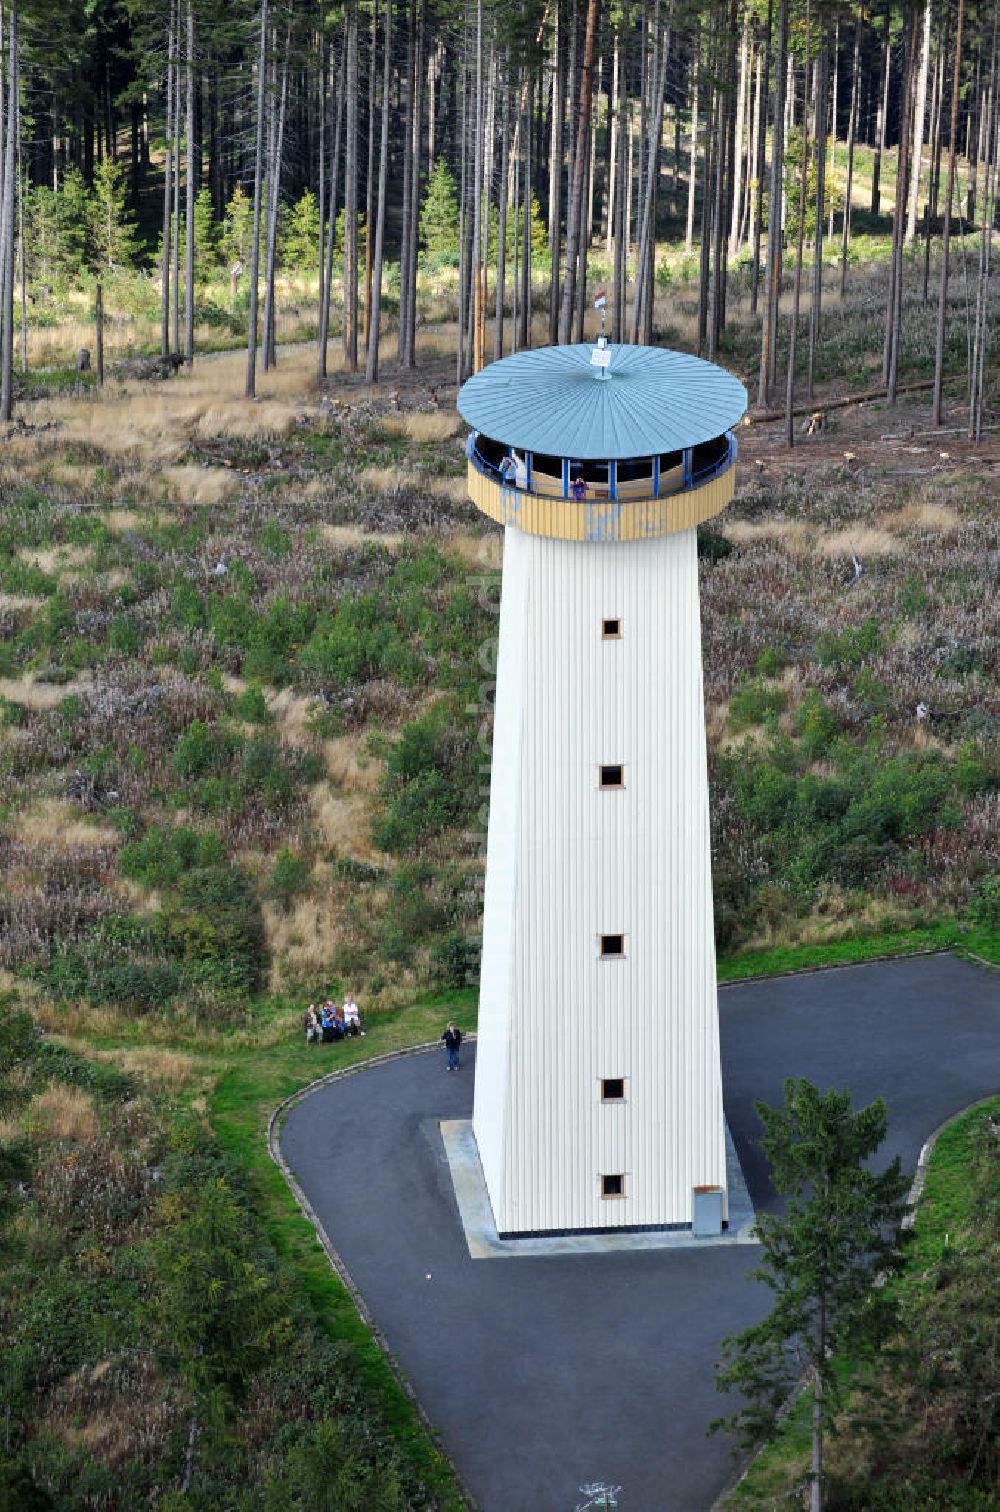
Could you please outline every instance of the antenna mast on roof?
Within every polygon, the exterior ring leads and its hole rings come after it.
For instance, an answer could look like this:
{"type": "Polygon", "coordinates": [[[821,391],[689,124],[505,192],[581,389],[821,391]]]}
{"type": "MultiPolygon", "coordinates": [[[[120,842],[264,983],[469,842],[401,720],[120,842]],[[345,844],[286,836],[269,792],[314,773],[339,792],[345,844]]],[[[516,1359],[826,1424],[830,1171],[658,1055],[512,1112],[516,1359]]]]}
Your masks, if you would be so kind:
{"type": "Polygon", "coordinates": [[[596,344],[591,356],[591,364],[598,369],[597,377],[602,380],[610,379],[611,354],[608,344],[606,332],[606,314],[607,298],[605,290],[600,290],[594,298],[594,307],[600,310],[601,318],[601,330],[597,338],[596,344]]]}

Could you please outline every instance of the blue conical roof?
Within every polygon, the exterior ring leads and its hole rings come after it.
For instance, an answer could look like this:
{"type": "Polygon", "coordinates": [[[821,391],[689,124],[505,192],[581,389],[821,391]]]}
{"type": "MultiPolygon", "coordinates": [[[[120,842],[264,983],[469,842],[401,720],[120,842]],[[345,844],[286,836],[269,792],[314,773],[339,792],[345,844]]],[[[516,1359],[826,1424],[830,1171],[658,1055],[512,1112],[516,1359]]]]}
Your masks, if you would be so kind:
{"type": "Polygon", "coordinates": [[[747,393],[740,381],[716,365],[669,349],[612,343],[607,349],[611,356],[607,379],[592,363],[593,344],[579,344],[528,350],[489,365],[462,385],[457,402],[460,413],[473,428],[496,441],[533,452],[581,459],[638,457],[681,450],[715,438],[736,425],[747,409],[747,393]]]}

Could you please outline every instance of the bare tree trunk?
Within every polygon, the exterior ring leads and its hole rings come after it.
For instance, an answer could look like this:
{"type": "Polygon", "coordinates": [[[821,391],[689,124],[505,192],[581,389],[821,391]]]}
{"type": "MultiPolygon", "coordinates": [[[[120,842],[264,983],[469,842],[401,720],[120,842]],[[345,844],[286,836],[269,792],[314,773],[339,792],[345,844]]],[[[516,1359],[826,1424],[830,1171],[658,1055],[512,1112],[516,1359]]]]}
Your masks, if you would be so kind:
{"type": "Polygon", "coordinates": [[[768,0],[768,6],[763,54],[763,64],[758,86],[756,168],[756,182],[754,198],[752,272],[750,307],[753,314],[757,312],[759,291],[763,208],[763,190],[766,162],[767,108],[769,89],[770,58],[773,24],[773,0],[768,0]]]}
{"type": "Polygon", "coordinates": [[[161,356],[166,360],[170,354],[170,302],[172,218],[171,210],[172,192],[173,138],[172,140],[175,40],[175,7],[172,2],[169,14],[168,32],[165,125],[165,157],[161,269],[161,356]]]}
{"type": "Polygon", "coordinates": [[[483,364],[483,356],[480,345],[480,333],[483,291],[482,285],[483,247],[482,211],[483,207],[484,99],[483,61],[483,21],[482,0],[476,0],[475,110],[474,114],[475,130],[472,182],[473,195],[472,214],[472,247],[470,301],[469,309],[472,328],[472,372],[479,371],[483,364]]]}
{"type": "MultiPolygon", "coordinates": [[[[569,343],[580,249],[584,188],[584,177],[590,120],[597,9],[597,0],[588,0],[581,74],[580,97],[577,115],[577,131],[572,180],[568,206],[566,245],[566,271],[562,295],[559,326],[560,342],[569,343]]],[[[530,187],[525,199],[530,219],[530,187]]]]}
{"type": "Polygon", "coordinates": [[[171,344],[173,356],[180,356],[180,209],[181,83],[181,2],[177,0],[175,42],[175,73],[173,139],[174,143],[172,268],[171,307],[171,344]]]}
{"type": "MultiPolygon", "coordinates": [[[[822,261],[825,196],[825,183],[827,87],[829,55],[825,31],[822,37],[818,62],[818,79],[816,91],[816,117],[815,144],[817,171],[816,186],[816,217],[809,332],[807,396],[809,402],[813,402],[815,357],[819,339],[821,312],[823,266],[822,261]]],[[[803,134],[805,138],[807,111],[803,110],[803,134]]]]}
{"type": "Polygon", "coordinates": [[[246,397],[254,399],[256,392],[256,376],[258,289],[260,254],[260,230],[263,163],[265,88],[265,77],[267,62],[267,40],[268,0],[261,0],[258,55],[257,108],[255,150],[255,161],[249,294],[246,397]]]}
{"type": "Polygon", "coordinates": [[[286,28],[279,101],[272,146],[272,157],[267,180],[269,201],[266,234],[265,304],[264,325],[264,361],[265,369],[276,364],[276,305],[275,282],[277,229],[280,203],[280,186],[283,156],[283,145],[288,86],[290,33],[286,28]]]}
{"type": "Polygon", "coordinates": [[[719,146],[719,113],[718,90],[713,90],[709,107],[706,113],[706,144],[703,167],[704,174],[699,245],[698,343],[698,354],[703,356],[708,332],[709,295],[711,262],[712,213],[714,206],[714,196],[712,190],[719,146]]]}
{"type": "Polygon", "coordinates": [[[358,140],[358,12],[355,0],[351,0],[346,15],[347,34],[345,152],[345,194],[343,336],[346,370],[352,373],[357,371],[358,361],[358,140]]]}
{"type": "Polygon", "coordinates": [[[890,67],[889,43],[890,39],[891,7],[887,0],[885,14],[880,57],[879,101],[876,125],[876,140],[873,161],[871,197],[871,215],[878,216],[880,212],[881,190],[880,184],[881,164],[886,145],[890,67]]]}
{"type": "Polygon", "coordinates": [[[369,42],[368,96],[368,132],[364,234],[365,252],[363,338],[367,370],[367,354],[369,349],[372,306],[373,262],[373,226],[375,210],[374,195],[376,64],[378,37],[378,0],[373,0],[371,16],[371,30],[369,42]]]}
{"type": "Polygon", "coordinates": [[[605,248],[607,255],[611,255],[614,249],[616,205],[619,187],[619,159],[618,155],[619,117],[618,103],[620,94],[619,77],[621,65],[621,52],[620,39],[616,32],[613,51],[611,88],[608,98],[608,184],[605,229],[605,248]]]}
{"type": "Polygon", "coordinates": [[[366,381],[371,384],[377,381],[378,373],[381,312],[381,293],[383,266],[388,160],[388,141],[391,79],[392,0],[384,0],[383,63],[378,187],[371,300],[372,306],[366,362],[366,381]]]}
{"type": "Polygon", "coordinates": [[[897,387],[903,275],[903,239],[909,166],[912,87],[915,64],[918,13],[912,11],[907,35],[901,117],[901,126],[893,220],[893,234],[883,368],[883,377],[887,390],[887,399],[890,405],[895,405],[897,387]]]}
{"type": "Polygon", "coordinates": [[[6,115],[3,170],[3,232],[0,241],[0,421],[9,422],[12,417],[13,393],[14,212],[15,149],[18,131],[19,73],[18,18],[16,0],[11,0],[8,15],[8,57],[6,115]]]}
{"type": "Polygon", "coordinates": [[[913,133],[913,168],[911,177],[905,240],[908,245],[913,241],[916,229],[921,173],[922,154],[931,40],[932,0],[926,0],[924,11],[923,34],[920,68],[918,78],[913,133]]]}
{"type": "Polygon", "coordinates": [[[194,73],[195,35],[194,29],[193,0],[187,0],[187,32],[186,159],[185,240],[185,322],[184,355],[186,364],[190,369],[193,365],[195,296],[194,283],[194,218],[195,140],[194,73]]]}
{"type": "Polygon", "coordinates": [[[317,378],[321,381],[327,377],[329,326],[336,241],[336,227],[342,127],[344,112],[344,78],[346,59],[346,46],[343,39],[337,77],[337,99],[334,138],[329,171],[329,200],[328,204],[325,269],[321,264],[320,273],[321,290],[317,358],[317,378]]]}
{"type": "MultiPolygon", "coordinates": [[[[416,11],[418,0],[409,0],[407,11],[406,106],[403,135],[404,145],[403,157],[402,224],[400,247],[400,286],[397,349],[398,360],[405,365],[409,316],[407,305],[410,296],[408,218],[411,212],[411,180],[413,171],[412,136],[412,122],[416,89],[415,82],[416,50],[416,11]]],[[[459,320],[459,347],[462,341],[462,324],[459,320]]]]}
{"type": "Polygon", "coordinates": [[[563,129],[565,98],[565,82],[563,60],[563,6],[560,0],[556,1],[553,40],[552,118],[550,142],[549,205],[549,233],[551,264],[549,318],[549,344],[555,344],[558,340],[561,244],[561,204],[563,161],[563,129]]]}
{"type": "Polygon", "coordinates": [[[750,69],[749,18],[744,14],[739,53],[738,86],[734,134],[734,149],[732,167],[733,186],[732,209],[729,236],[729,256],[735,258],[739,251],[745,176],[744,171],[744,138],[748,105],[750,69]]]}
{"type": "Polygon", "coordinates": [[[625,171],[626,50],[624,39],[620,45],[618,76],[618,95],[615,108],[617,125],[616,138],[615,193],[613,216],[613,241],[614,253],[613,276],[613,315],[612,328],[615,340],[619,342],[625,340],[625,310],[626,276],[625,244],[626,240],[625,215],[626,198],[624,185],[625,171]]]}
{"type": "Polygon", "coordinates": [[[834,233],[836,152],[837,139],[840,44],[840,23],[838,18],[835,24],[833,51],[832,95],[830,114],[830,151],[829,178],[831,187],[828,232],[828,239],[832,242],[834,233]]]}
{"type": "Polygon", "coordinates": [[[813,1396],[811,1420],[810,1512],[822,1512],[823,1502],[823,1383],[820,1369],[816,1368],[813,1372],[813,1396]]]}
{"type": "Polygon", "coordinates": [[[406,156],[401,254],[401,293],[399,353],[402,366],[411,370],[415,364],[417,249],[417,234],[419,214],[421,128],[422,112],[423,48],[426,19],[426,0],[414,0],[414,7],[410,72],[411,88],[405,134],[406,156]]]}
{"type": "Polygon", "coordinates": [[[20,107],[19,93],[15,92],[17,96],[16,115],[16,131],[17,199],[20,296],[20,367],[22,374],[26,374],[28,367],[28,309],[26,275],[26,256],[24,226],[24,178],[22,162],[22,117],[20,107]]]}
{"type": "Polygon", "coordinates": [[[926,306],[929,300],[930,256],[933,223],[937,215],[939,196],[942,147],[942,129],[946,67],[946,58],[950,43],[950,9],[945,16],[944,29],[939,46],[932,101],[930,178],[924,228],[924,252],[922,294],[922,303],[926,306]]]}
{"type": "MultiPolygon", "coordinates": [[[[785,383],[785,442],[790,450],[796,443],[796,359],[799,342],[799,307],[802,296],[802,250],[805,245],[806,190],[809,178],[809,109],[805,94],[809,85],[809,6],[806,0],[806,53],[803,67],[802,136],[802,176],[799,181],[799,230],[796,237],[796,279],[791,297],[791,321],[788,327],[788,374],[785,383]]],[[[820,89],[817,89],[817,120],[820,112],[820,89]]],[[[817,141],[817,154],[821,148],[817,141]]],[[[820,47],[826,49],[826,41],[820,47]]]]}
{"type": "Polygon", "coordinates": [[[329,55],[325,27],[325,0],[320,0],[318,35],[320,51],[320,63],[317,73],[317,104],[316,108],[318,128],[317,182],[318,232],[318,256],[317,299],[320,310],[322,306],[325,264],[326,232],[326,145],[328,117],[327,94],[329,55]]]}
{"type": "Polygon", "coordinates": [[[942,424],[943,384],[948,288],[951,221],[956,165],[964,12],[964,0],[958,0],[951,106],[949,152],[942,238],[940,282],[937,321],[932,416],[935,427],[942,424]]]}
{"type": "Polygon", "coordinates": [[[521,349],[530,349],[532,342],[532,286],[531,225],[532,190],[533,78],[529,73],[526,88],[526,102],[524,120],[524,154],[522,199],[521,314],[521,349]]]}
{"type": "Polygon", "coordinates": [[[997,43],[999,17],[995,10],[991,54],[991,78],[989,90],[989,110],[984,119],[987,135],[981,217],[974,346],[970,390],[969,437],[975,444],[979,444],[982,435],[986,346],[990,291],[993,231],[996,215],[996,195],[998,164],[996,151],[998,128],[997,73],[998,64],[997,43]]]}
{"type": "Polygon", "coordinates": [[[846,292],[846,278],[851,229],[854,161],[858,111],[861,22],[860,17],[855,24],[852,70],[852,85],[848,131],[848,156],[842,231],[840,270],[840,298],[844,300],[846,292]]]}
{"type": "MultiPolygon", "coordinates": [[[[504,342],[507,216],[508,202],[510,93],[509,79],[504,83],[501,128],[501,161],[499,181],[497,258],[495,304],[494,360],[500,360],[503,356],[504,342]]],[[[507,69],[509,75],[509,56],[508,52],[507,69]]]]}
{"type": "Polygon", "coordinates": [[[585,189],[583,199],[579,259],[576,293],[576,341],[581,344],[584,339],[585,316],[587,299],[587,269],[592,231],[592,195],[594,134],[592,126],[587,138],[585,173],[585,189]]]}
{"type": "Polygon", "coordinates": [[[669,49],[663,37],[660,47],[660,56],[654,55],[653,67],[656,71],[652,83],[651,120],[647,152],[645,183],[641,201],[640,215],[641,219],[637,249],[637,264],[631,323],[631,342],[638,342],[645,304],[652,301],[653,291],[650,285],[649,271],[651,244],[655,236],[655,200],[656,182],[659,166],[659,154],[669,49]]]}
{"type": "Polygon", "coordinates": [[[775,63],[775,96],[772,135],[772,154],[768,202],[767,277],[765,310],[762,328],[761,357],[758,391],[758,405],[763,409],[768,407],[770,387],[774,380],[776,357],[776,331],[781,279],[782,190],[784,147],[785,86],[788,33],[788,0],[779,0],[777,53],[775,63]]]}

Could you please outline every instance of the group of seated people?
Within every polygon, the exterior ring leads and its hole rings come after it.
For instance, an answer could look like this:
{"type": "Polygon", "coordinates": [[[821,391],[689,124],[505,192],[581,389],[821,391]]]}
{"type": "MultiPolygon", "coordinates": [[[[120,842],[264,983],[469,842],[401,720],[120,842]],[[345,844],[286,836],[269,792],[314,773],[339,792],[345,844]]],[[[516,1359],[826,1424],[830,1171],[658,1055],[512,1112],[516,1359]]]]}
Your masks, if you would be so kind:
{"type": "Polygon", "coordinates": [[[304,1018],[304,1024],[306,1044],[330,1043],[352,1036],[363,1035],[358,1006],[349,991],[342,1007],[338,1007],[328,998],[318,1010],[315,1004],[310,1004],[304,1018]]]}

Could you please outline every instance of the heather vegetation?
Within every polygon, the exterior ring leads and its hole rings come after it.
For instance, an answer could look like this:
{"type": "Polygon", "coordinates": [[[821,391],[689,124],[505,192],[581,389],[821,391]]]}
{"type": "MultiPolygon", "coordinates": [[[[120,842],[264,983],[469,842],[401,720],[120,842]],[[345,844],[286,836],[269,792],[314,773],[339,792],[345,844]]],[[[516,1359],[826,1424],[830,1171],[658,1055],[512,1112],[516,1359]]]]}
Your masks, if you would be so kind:
{"type": "MultiPolygon", "coordinates": [[[[351,988],[362,1004],[370,1035],[327,1053],[344,1061],[437,1034],[442,1013],[474,1023],[501,539],[463,500],[463,438],[439,391],[440,360],[428,342],[426,380],[367,390],[340,375],[317,391],[301,354],[285,351],[252,410],[236,397],[242,371],[230,357],[203,363],[188,377],[32,402],[3,460],[0,710],[0,959],[8,1031],[18,1039],[3,1127],[6,1222],[5,1332],[15,1342],[3,1388],[12,1446],[3,1474],[62,1505],[96,1506],[114,1477],[138,1496],[184,1484],[193,1422],[192,1495],[220,1505],[307,1506],[318,1467],[332,1455],[366,1507],[454,1495],[442,1468],[263,1154],[260,1123],[279,1098],[316,1074],[299,1027],[308,1000],[351,988]],[[185,1265],[202,1266],[254,1310],[254,1340],[221,1335],[217,1360],[197,1354],[206,1317],[161,1316],[140,1299],[183,1311],[185,1265]],[[319,1313],[307,1315],[291,1274],[306,1276],[319,1313]],[[121,1426],[121,1403],[137,1392],[150,1407],[121,1426]]],[[[724,974],[945,942],[995,955],[998,927],[995,501],[979,470],[936,453],[915,470],[901,445],[870,440],[886,420],[863,409],[843,414],[840,435],[805,442],[800,470],[786,468],[765,425],[744,431],[740,498],[700,541],[706,702],[713,803],[717,935],[724,974]]]]}
{"type": "MultiPolygon", "coordinates": [[[[997,33],[989,4],[645,6],[444,6],[109,0],[61,8],[24,0],[0,8],[0,413],[0,732],[0,1508],[457,1509],[462,1493],[267,1155],[262,1132],[275,1106],[323,1070],[437,1037],[444,1017],[474,1028],[502,538],[470,508],[454,385],[495,353],[595,334],[602,287],[611,335],[705,352],[739,374],[759,404],[742,442],[738,501],[699,540],[718,967],[728,977],[944,945],[999,958],[1000,799],[993,251],[997,184],[997,33]],[[302,1008],[350,989],[361,1004],[367,1037],[314,1051],[302,1043],[302,1008]]],[[[882,1421],[830,1462],[843,1506],[977,1506],[994,1480],[987,1297],[990,1220],[955,1205],[956,1248],[930,1237],[905,1292],[915,1356],[876,1365],[859,1417],[882,1421]]],[[[987,1133],[953,1147],[987,1202],[996,1164],[987,1133]]]]}

